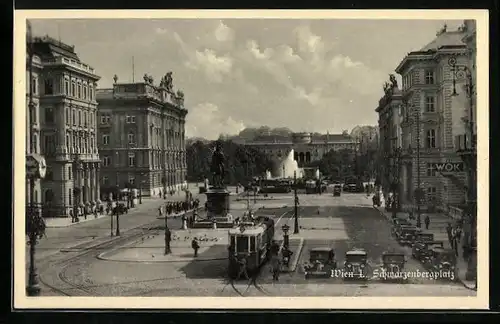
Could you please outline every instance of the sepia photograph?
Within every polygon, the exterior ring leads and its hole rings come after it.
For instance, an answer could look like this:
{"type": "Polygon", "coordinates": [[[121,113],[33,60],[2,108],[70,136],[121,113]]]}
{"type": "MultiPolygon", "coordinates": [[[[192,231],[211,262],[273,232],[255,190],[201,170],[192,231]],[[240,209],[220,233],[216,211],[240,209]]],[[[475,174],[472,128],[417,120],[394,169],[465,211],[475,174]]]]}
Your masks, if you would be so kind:
{"type": "Polygon", "coordinates": [[[392,11],[378,18],[376,11],[287,13],[240,11],[227,12],[151,11],[157,14],[121,11],[20,11],[15,14],[14,134],[15,139],[14,296],[19,307],[57,308],[118,307],[216,308],[221,307],[282,308],[331,307],[333,302],[344,307],[462,307],[485,305],[488,292],[488,188],[488,108],[488,11],[392,11]]]}

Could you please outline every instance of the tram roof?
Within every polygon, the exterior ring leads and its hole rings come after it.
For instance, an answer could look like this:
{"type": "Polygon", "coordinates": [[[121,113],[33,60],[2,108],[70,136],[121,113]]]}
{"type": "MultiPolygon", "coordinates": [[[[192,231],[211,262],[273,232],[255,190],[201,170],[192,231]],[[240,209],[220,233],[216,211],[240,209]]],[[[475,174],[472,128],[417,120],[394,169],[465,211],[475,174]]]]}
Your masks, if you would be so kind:
{"type": "Polygon", "coordinates": [[[256,225],[258,226],[250,226],[244,227],[244,228],[243,232],[241,227],[237,227],[229,229],[229,234],[232,235],[256,235],[261,233],[264,232],[264,227],[260,225],[256,225]]]}

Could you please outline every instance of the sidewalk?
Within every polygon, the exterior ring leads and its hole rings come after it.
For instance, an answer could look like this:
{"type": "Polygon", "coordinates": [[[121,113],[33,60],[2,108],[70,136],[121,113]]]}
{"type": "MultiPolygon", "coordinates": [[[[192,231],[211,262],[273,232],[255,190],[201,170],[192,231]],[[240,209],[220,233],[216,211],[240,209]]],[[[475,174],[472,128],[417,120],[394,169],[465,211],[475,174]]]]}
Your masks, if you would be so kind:
{"type": "MultiPolygon", "coordinates": [[[[427,232],[434,234],[434,240],[443,242],[445,248],[451,248],[446,230],[447,223],[454,223],[454,219],[441,213],[422,213],[422,229],[427,232]],[[424,221],[425,215],[429,215],[430,221],[429,229],[425,229],[424,221]]],[[[467,261],[463,259],[462,251],[459,251],[459,255],[457,259],[458,278],[466,288],[476,290],[474,281],[470,281],[466,280],[467,261]]],[[[392,218],[392,212],[385,211],[385,207],[373,207],[389,220],[392,218]]],[[[402,212],[398,212],[396,217],[408,219],[408,213],[402,212]]],[[[416,220],[409,220],[412,224],[416,226],[416,220]]]]}
{"type": "MultiPolygon", "coordinates": [[[[79,222],[72,222],[72,218],[70,217],[45,218],[46,228],[60,228],[73,226],[110,216],[104,213],[105,214],[98,214],[98,217],[96,217],[92,214],[87,215],[86,220],[84,216],[79,216],[79,222]]],[[[141,213],[153,206],[159,207],[162,203],[168,200],[157,198],[152,198],[148,197],[142,199],[143,204],[138,204],[133,208],[129,209],[127,215],[141,213]]],[[[169,197],[171,198],[177,197],[177,196],[169,197]]],[[[169,200],[172,201],[173,199],[169,200]]]]}

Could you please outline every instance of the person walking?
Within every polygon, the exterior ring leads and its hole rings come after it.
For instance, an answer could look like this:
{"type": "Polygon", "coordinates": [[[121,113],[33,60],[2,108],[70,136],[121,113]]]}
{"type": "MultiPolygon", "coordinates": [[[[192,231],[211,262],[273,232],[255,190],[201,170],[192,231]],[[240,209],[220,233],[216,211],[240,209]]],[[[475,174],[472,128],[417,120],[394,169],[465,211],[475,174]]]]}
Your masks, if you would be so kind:
{"type": "Polygon", "coordinates": [[[430,223],[430,219],[429,215],[426,215],[425,219],[424,220],[426,230],[430,229],[429,228],[430,223]]]}
{"type": "Polygon", "coordinates": [[[273,281],[279,281],[280,267],[280,260],[278,255],[276,254],[277,255],[272,255],[271,260],[271,268],[273,276],[273,281]]]}
{"type": "Polygon", "coordinates": [[[159,218],[160,217],[164,216],[163,215],[163,213],[162,206],[158,207],[159,218]]]}
{"type": "Polygon", "coordinates": [[[194,252],[194,257],[197,257],[198,255],[198,251],[200,247],[196,237],[194,237],[191,244],[192,248],[194,252]]]}
{"type": "Polygon", "coordinates": [[[453,247],[452,237],[452,233],[453,227],[452,229],[451,223],[448,223],[446,227],[446,230],[449,242],[452,247],[453,247]]]}

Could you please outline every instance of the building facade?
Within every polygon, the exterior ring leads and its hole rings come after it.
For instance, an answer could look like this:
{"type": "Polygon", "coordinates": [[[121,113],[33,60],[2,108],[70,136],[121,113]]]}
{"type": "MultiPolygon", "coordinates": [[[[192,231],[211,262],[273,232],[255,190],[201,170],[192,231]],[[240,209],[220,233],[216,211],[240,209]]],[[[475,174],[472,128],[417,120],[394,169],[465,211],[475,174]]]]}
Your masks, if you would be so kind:
{"type": "Polygon", "coordinates": [[[95,99],[95,93],[96,83],[100,77],[96,75],[94,69],[81,61],[75,51],[74,46],[70,46],[47,36],[33,38],[31,46],[35,54],[33,63],[36,68],[31,81],[34,97],[38,99],[39,113],[34,118],[39,121],[39,131],[34,131],[30,146],[40,150],[45,157],[47,164],[47,172],[45,178],[40,181],[41,202],[44,217],[67,216],[72,214],[76,207],[81,207],[95,205],[99,197],[98,179],[99,165],[99,159],[96,142],[97,103],[95,99]]]}
{"type": "Polygon", "coordinates": [[[379,101],[379,103],[375,111],[378,113],[379,136],[378,155],[378,178],[385,194],[390,190],[397,193],[400,198],[403,194],[403,190],[399,185],[399,180],[401,176],[401,160],[400,155],[401,151],[397,150],[402,147],[401,139],[402,135],[401,122],[401,116],[400,114],[402,102],[402,93],[398,85],[394,78],[391,83],[387,83],[384,87],[384,95],[379,101]]]}
{"type": "Polygon", "coordinates": [[[162,195],[173,190],[177,191],[184,185],[187,173],[185,133],[185,121],[188,110],[184,108],[184,96],[181,91],[173,92],[171,73],[164,77],[159,86],[154,85],[151,77],[145,75],[144,82],[134,83],[118,83],[118,79],[115,75],[115,82],[112,89],[99,89],[97,93],[97,99],[99,103],[99,134],[98,145],[102,163],[102,170],[100,184],[104,187],[116,187],[123,188],[128,185],[140,189],[142,195],[162,195]]]}
{"type": "Polygon", "coordinates": [[[402,153],[400,179],[403,194],[400,198],[402,204],[415,204],[415,189],[420,188],[424,193],[422,206],[436,207],[447,210],[450,206],[463,204],[465,195],[464,186],[465,173],[463,164],[455,149],[455,136],[463,131],[463,110],[457,102],[457,98],[453,92],[454,81],[458,83],[463,82],[455,79],[449,63],[452,57],[456,59],[459,64],[467,63],[467,49],[462,40],[464,36],[464,27],[449,32],[445,25],[436,35],[435,39],[420,50],[409,53],[396,68],[396,72],[401,75],[403,81],[402,88],[401,121],[400,125],[402,131],[400,143],[402,153]]]}
{"type": "MultiPolygon", "coordinates": [[[[36,55],[31,56],[29,51],[26,56],[26,121],[26,126],[27,136],[25,137],[26,145],[26,156],[33,154],[41,154],[40,141],[40,110],[38,85],[42,68],[42,63],[40,57],[36,55]],[[30,108],[30,102],[32,106],[30,108]]],[[[34,179],[33,203],[37,206],[41,206],[41,186],[40,179],[34,179]]],[[[26,202],[31,202],[30,190],[26,190],[26,202]]],[[[29,180],[26,176],[26,188],[29,189],[29,180]]],[[[31,45],[28,43],[28,47],[31,45]]],[[[30,35],[28,35],[28,40],[30,35]]]]}
{"type": "MultiPolygon", "coordinates": [[[[288,158],[293,149],[293,159],[297,162],[299,167],[307,166],[309,163],[320,160],[327,153],[332,150],[338,151],[344,149],[355,151],[359,149],[359,140],[356,140],[346,133],[342,134],[332,134],[320,135],[307,132],[302,132],[298,133],[294,133],[289,136],[261,136],[250,142],[245,142],[244,145],[255,148],[264,153],[275,161],[280,162],[288,158]]],[[[273,170],[274,176],[279,176],[280,170],[273,170]]]]}

